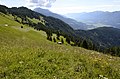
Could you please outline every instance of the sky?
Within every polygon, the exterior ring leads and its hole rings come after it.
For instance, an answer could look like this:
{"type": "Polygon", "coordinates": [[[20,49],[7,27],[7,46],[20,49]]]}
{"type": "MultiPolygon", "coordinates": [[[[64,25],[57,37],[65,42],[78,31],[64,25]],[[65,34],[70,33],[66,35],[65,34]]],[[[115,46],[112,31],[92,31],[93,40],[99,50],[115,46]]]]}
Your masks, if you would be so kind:
{"type": "Polygon", "coordinates": [[[24,6],[30,8],[28,9],[33,9],[37,7],[39,7],[43,8],[48,9],[53,12],[56,13],[60,14],[75,13],[87,12],[98,11],[111,11],[109,12],[116,11],[120,11],[120,0],[0,0],[0,4],[5,5],[9,7],[17,7],[24,6]]]}

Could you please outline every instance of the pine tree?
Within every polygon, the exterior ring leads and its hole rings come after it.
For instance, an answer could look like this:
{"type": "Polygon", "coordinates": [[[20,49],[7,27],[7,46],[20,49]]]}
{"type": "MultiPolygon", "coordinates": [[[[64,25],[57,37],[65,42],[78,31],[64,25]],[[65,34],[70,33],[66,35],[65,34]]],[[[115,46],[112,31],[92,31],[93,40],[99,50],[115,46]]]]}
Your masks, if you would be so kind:
{"type": "Polygon", "coordinates": [[[93,44],[91,40],[89,42],[88,49],[93,50],[93,44]]]}
{"type": "Polygon", "coordinates": [[[52,41],[52,36],[47,36],[47,40],[52,41]]]}
{"type": "Polygon", "coordinates": [[[66,37],[66,41],[69,45],[70,43],[70,38],[68,37],[66,37]]]}
{"type": "Polygon", "coordinates": [[[57,40],[61,40],[60,39],[57,35],[57,40]]]}
{"type": "Polygon", "coordinates": [[[53,39],[55,43],[56,41],[55,36],[53,39]]]}
{"type": "Polygon", "coordinates": [[[88,49],[88,44],[86,40],[84,40],[81,45],[81,47],[88,49]]]}
{"type": "Polygon", "coordinates": [[[64,41],[62,37],[61,40],[62,44],[64,44],[64,41]]]}
{"type": "Polygon", "coordinates": [[[79,42],[77,44],[79,48],[81,45],[81,43],[79,42]]]}
{"type": "Polygon", "coordinates": [[[59,37],[60,37],[60,33],[61,32],[57,31],[57,39],[60,40],[59,37]]]}
{"type": "Polygon", "coordinates": [[[51,37],[50,35],[49,40],[52,41],[52,36],[51,37]]]}

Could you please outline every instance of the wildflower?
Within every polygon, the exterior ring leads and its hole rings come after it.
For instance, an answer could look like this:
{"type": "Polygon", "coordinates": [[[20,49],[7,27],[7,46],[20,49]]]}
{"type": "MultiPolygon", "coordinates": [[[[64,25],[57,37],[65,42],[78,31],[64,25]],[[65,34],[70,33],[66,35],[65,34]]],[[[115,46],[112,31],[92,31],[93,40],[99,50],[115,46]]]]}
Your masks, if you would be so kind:
{"type": "Polygon", "coordinates": [[[25,62],[21,61],[18,63],[22,64],[25,62]]]}

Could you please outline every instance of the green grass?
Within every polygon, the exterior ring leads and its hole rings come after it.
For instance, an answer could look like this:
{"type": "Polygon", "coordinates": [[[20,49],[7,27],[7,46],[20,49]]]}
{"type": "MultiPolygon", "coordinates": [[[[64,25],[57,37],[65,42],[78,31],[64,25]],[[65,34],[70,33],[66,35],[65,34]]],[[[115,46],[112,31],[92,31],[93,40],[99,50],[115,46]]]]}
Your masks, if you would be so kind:
{"type": "MultiPolygon", "coordinates": [[[[105,55],[97,52],[88,50],[78,47],[74,47],[67,45],[60,45],[46,40],[46,36],[45,32],[41,31],[37,31],[27,26],[24,26],[24,28],[16,27],[14,26],[18,26],[16,22],[11,20],[9,21],[11,22],[7,21],[5,22],[12,26],[10,26],[4,27],[6,26],[0,26],[0,79],[106,79],[104,78],[113,79],[120,79],[120,58],[118,57],[113,57],[109,55],[105,55]],[[14,25],[11,24],[14,23],[14,25]]],[[[4,17],[3,16],[4,20],[8,20],[8,19],[4,17]]],[[[1,19],[0,22],[0,23],[4,23],[1,19]]]]}
{"type": "Polygon", "coordinates": [[[57,39],[57,35],[55,34],[53,34],[52,37],[53,40],[51,41],[54,42],[54,37],[56,39],[56,43],[61,42],[62,38],[64,43],[62,44],[69,45],[66,41],[66,40],[67,39],[62,36],[59,37],[59,39],[57,39]]]}
{"type": "Polygon", "coordinates": [[[33,18],[34,19],[32,19],[28,17],[29,20],[36,24],[39,23],[43,23],[41,24],[45,25],[44,19],[41,17],[40,16],[41,20],[33,18]]]}
{"type": "Polygon", "coordinates": [[[41,22],[40,20],[33,18],[34,19],[29,18],[28,19],[34,23],[38,24],[36,23],[41,22]]]}
{"type": "Polygon", "coordinates": [[[14,21],[13,16],[9,15],[6,15],[2,13],[0,13],[0,26],[5,26],[3,25],[8,24],[8,26],[16,26],[14,25],[20,26],[22,24],[18,24],[20,23],[14,21]]]}

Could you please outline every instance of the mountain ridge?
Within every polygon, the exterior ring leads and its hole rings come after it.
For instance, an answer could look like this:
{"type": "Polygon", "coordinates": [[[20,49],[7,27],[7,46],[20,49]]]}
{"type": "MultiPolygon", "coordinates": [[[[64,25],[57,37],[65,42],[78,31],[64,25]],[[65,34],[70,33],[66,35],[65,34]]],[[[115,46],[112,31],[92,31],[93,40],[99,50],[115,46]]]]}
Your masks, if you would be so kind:
{"type": "Polygon", "coordinates": [[[119,29],[112,27],[100,27],[98,28],[86,31],[77,30],[76,33],[79,35],[83,36],[84,38],[84,36],[91,39],[93,42],[94,40],[94,44],[95,43],[99,44],[97,45],[103,48],[109,48],[115,46],[120,46],[120,38],[119,33],[120,35],[120,29],[119,29]]]}
{"type": "MultiPolygon", "coordinates": [[[[93,25],[97,24],[101,24],[103,28],[103,26],[109,27],[120,28],[119,25],[120,27],[120,18],[119,20],[120,15],[120,11],[109,12],[107,11],[94,11],[94,12],[80,13],[75,14],[77,13],[69,14],[65,15],[72,18],[73,18],[78,21],[84,22],[84,23],[93,25]]],[[[96,25],[99,27],[100,27],[100,25],[96,25]]]]}
{"type": "Polygon", "coordinates": [[[33,10],[39,13],[43,14],[47,16],[51,16],[55,18],[57,18],[63,21],[68,24],[74,29],[79,29],[86,30],[86,29],[89,25],[84,24],[86,23],[78,22],[70,18],[68,18],[64,16],[54,13],[53,13],[50,11],[46,9],[38,8],[36,8],[33,10]]]}

